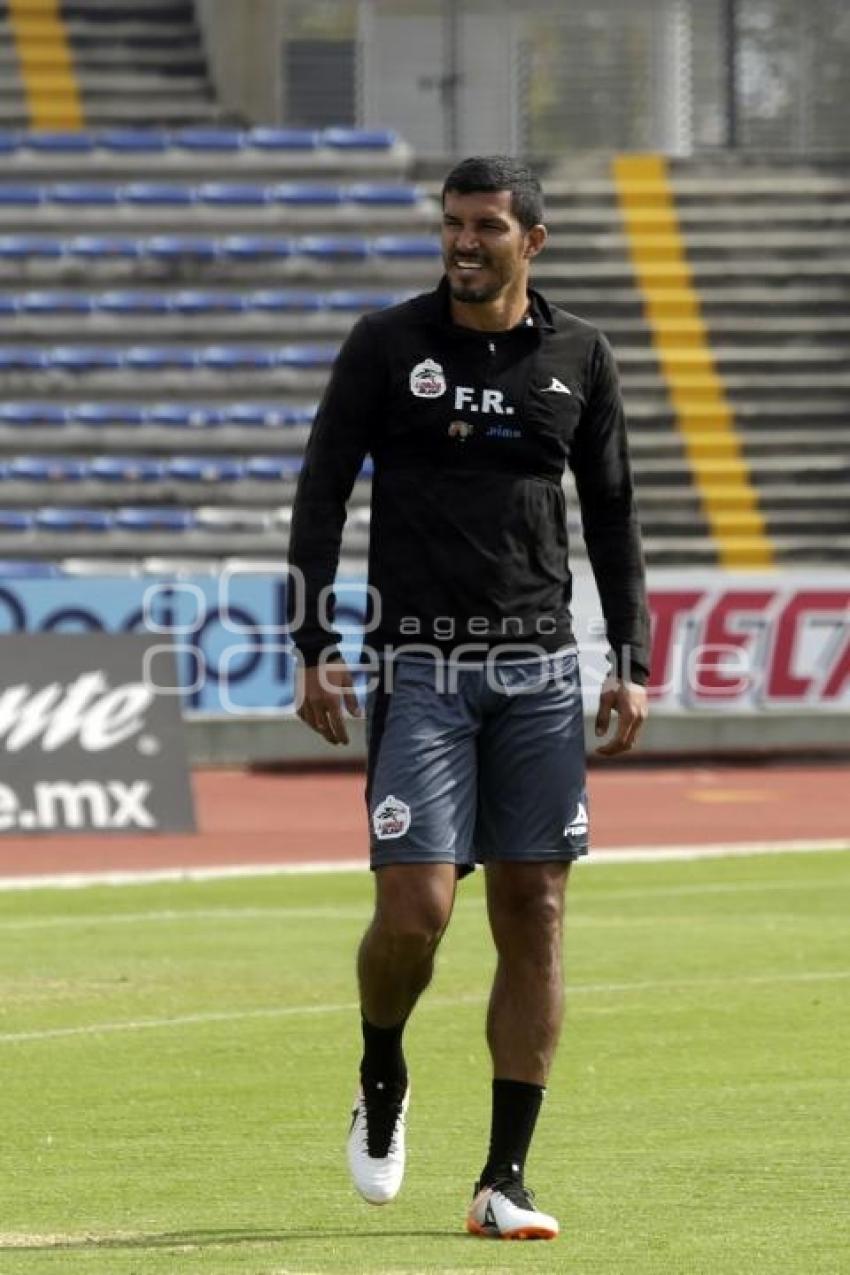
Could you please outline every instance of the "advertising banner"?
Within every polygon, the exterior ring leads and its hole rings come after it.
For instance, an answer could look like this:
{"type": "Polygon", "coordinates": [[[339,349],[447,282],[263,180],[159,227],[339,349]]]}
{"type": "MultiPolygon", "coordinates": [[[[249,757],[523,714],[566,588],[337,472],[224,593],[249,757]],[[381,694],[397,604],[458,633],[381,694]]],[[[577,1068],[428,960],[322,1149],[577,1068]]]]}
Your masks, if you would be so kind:
{"type": "MultiPolygon", "coordinates": [[[[834,571],[733,572],[689,569],[651,571],[648,581],[654,645],[649,693],[654,705],[671,714],[697,709],[723,713],[797,709],[824,712],[850,712],[850,573],[834,571]]],[[[295,663],[286,625],[287,572],[245,567],[215,575],[154,579],[150,577],[0,580],[0,633],[147,633],[155,644],[173,650],[183,707],[205,714],[291,709],[295,663]]],[[[604,628],[595,588],[588,573],[576,576],[573,609],[588,708],[595,703],[606,670],[604,628]]],[[[343,654],[355,660],[360,649],[367,592],[362,579],[338,580],[336,623],[344,635],[343,654]]]]}
{"type": "Polygon", "coordinates": [[[695,708],[718,711],[810,709],[819,712],[850,711],[850,574],[809,571],[795,574],[709,572],[654,573],[650,593],[653,634],[650,698],[668,712],[695,708]]]}
{"type": "Polygon", "coordinates": [[[0,834],[68,832],[84,831],[133,833],[194,829],[193,804],[187,769],[178,698],[153,688],[175,683],[174,657],[151,637],[38,633],[0,636],[0,834]]]}

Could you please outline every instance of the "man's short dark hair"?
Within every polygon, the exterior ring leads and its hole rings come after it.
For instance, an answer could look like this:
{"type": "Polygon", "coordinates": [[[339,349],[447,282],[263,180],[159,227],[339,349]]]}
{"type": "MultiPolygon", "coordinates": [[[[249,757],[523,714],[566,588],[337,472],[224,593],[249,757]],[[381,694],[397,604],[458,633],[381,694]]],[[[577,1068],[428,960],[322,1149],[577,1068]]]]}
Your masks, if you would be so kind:
{"type": "Polygon", "coordinates": [[[443,205],[447,193],[468,194],[509,190],[511,194],[511,211],[525,231],[544,221],[543,193],[540,181],[528,166],[509,155],[470,157],[457,164],[449,173],[444,182],[442,193],[443,205]]]}

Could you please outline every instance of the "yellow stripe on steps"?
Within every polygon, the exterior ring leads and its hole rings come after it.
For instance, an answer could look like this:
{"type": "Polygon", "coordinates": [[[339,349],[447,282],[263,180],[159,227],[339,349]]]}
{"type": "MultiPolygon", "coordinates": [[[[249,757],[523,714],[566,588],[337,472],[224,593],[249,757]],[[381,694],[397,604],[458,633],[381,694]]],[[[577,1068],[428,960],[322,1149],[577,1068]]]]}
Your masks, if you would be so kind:
{"type": "Polygon", "coordinates": [[[720,562],[727,566],[761,566],[774,563],[773,549],[759,506],[723,382],[712,355],[709,338],[690,266],[666,163],[660,155],[622,155],[613,159],[613,177],[628,241],[632,265],[642,294],[646,318],[709,528],[717,546],[720,562]]]}
{"type": "Polygon", "coordinates": [[[77,129],[84,125],[83,107],[66,27],[59,8],[59,0],[9,0],[9,20],[16,45],[31,123],[34,128],[77,129]]]}

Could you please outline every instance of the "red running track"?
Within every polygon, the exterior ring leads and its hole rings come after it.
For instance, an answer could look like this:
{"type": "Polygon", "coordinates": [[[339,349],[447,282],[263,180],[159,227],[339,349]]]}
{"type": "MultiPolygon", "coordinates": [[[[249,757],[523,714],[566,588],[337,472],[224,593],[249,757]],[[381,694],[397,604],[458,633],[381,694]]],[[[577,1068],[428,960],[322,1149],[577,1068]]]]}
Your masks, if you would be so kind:
{"type": "MultiPolygon", "coordinates": [[[[254,774],[238,770],[206,770],[193,776],[199,829],[194,835],[100,835],[0,837],[0,878],[66,873],[93,873],[345,860],[366,860],[366,834],[361,775],[349,773],[254,774]]],[[[850,840],[846,767],[783,764],[772,766],[594,767],[589,776],[592,841],[595,852],[635,846],[656,848],[775,841],[850,840]]]]}

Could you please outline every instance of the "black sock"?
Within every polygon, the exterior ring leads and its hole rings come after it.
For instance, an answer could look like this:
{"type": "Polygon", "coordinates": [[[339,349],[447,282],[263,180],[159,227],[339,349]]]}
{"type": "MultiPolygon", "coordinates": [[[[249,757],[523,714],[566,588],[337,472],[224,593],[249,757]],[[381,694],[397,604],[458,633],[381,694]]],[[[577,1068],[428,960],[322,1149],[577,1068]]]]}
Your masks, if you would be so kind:
{"type": "Polygon", "coordinates": [[[545,1091],[543,1086],[509,1080],[494,1079],[492,1086],[492,1116],[490,1145],[487,1162],[480,1176],[480,1185],[488,1185],[507,1177],[522,1181],[525,1163],[545,1091]]]}
{"type": "Polygon", "coordinates": [[[365,1088],[385,1090],[388,1095],[402,1097],[407,1086],[407,1069],[402,1046],[402,1038],[406,1020],[396,1026],[388,1028],[377,1027],[370,1023],[361,1014],[364,1051],[360,1069],[361,1080],[365,1088]]]}

